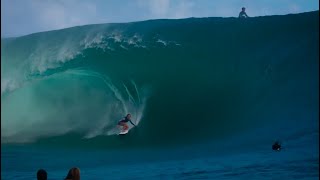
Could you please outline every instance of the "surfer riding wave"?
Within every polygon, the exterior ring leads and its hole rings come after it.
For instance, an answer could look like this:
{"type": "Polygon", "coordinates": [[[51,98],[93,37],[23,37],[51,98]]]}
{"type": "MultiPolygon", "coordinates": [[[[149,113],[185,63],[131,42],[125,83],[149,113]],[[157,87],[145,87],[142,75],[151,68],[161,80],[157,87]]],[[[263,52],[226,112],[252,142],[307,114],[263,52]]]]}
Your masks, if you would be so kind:
{"type": "Polygon", "coordinates": [[[126,117],[125,117],[118,122],[118,126],[121,126],[123,131],[125,131],[129,129],[129,126],[127,124],[129,121],[133,126],[137,126],[131,121],[131,114],[127,114],[126,117]]]}

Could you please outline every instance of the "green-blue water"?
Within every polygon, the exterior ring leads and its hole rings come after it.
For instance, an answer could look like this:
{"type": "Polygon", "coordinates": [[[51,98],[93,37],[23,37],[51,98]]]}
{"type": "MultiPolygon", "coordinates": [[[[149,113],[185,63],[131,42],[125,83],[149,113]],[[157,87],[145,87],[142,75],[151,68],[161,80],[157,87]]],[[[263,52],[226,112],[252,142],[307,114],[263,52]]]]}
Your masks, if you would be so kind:
{"type": "Polygon", "coordinates": [[[34,179],[37,169],[45,168],[52,179],[62,179],[70,168],[76,166],[80,167],[83,179],[188,179],[192,178],[219,179],[247,179],[252,176],[258,179],[279,179],[283,178],[298,179],[317,179],[319,163],[319,93],[319,11],[292,15],[259,17],[246,19],[228,18],[193,18],[173,20],[154,20],[130,23],[89,25],[33,34],[15,38],[1,39],[1,150],[2,179],[34,179]],[[116,124],[126,113],[131,113],[138,127],[132,128],[127,136],[117,136],[116,124]],[[278,153],[272,152],[271,145],[276,140],[280,140],[284,146],[284,150],[278,153]]]}

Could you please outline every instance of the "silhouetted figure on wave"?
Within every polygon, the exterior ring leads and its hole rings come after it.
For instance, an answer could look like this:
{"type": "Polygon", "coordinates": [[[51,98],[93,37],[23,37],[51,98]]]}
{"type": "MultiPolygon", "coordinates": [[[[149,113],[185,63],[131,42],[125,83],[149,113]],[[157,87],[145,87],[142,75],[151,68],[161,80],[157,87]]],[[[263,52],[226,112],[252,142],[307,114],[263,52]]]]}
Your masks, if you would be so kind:
{"type": "Polygon", "coordinates": [[[239,18],[247,18],[250,16],[247,15],[245,11],[245,7],[243,7],[241,12],[239,14],[239,18]]]}

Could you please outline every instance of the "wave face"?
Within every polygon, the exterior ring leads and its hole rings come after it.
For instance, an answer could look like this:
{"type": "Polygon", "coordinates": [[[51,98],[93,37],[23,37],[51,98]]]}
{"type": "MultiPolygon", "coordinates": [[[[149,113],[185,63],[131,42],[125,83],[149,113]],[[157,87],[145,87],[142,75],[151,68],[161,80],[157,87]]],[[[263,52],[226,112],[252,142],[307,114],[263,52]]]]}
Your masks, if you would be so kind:
{"type": "Polygon", "coordinates": [[[301,14],[280,16],[259,17],[242,20],[234,18],[193,18],[174,20],[153,20],[133,23],[89,25],[1,40],[1,135],[2,143],[54,142],[58,145],[75,142],[97,144],[102,143],[106,146],[120,145],[125,143],[119,141],[115,128],[118,120],[128,113],[132,113],[133,121],[139,126],[132,129],[124,141],[128,144],[172,144],[204,141],[213,141],[227,137],[233,137],[250,132],[261,131],[261,138],[271,139],[280,137],[284,139],[289,138],[298,133],[318,132],[319,74],[319,11],[301,14]]]}

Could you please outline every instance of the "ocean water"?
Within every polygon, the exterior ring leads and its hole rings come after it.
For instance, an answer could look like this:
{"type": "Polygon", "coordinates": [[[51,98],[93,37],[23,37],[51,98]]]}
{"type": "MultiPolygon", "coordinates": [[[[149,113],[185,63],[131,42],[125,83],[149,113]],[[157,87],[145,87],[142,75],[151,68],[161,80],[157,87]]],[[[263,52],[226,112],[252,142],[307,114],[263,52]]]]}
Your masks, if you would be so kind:
{"type": "Polygon", "coordinates": [[[69,169],[75,166],[81,168],[81,179],[285,179],[319,179],[319,155],[319,11],[305,13],[276,16],[255,17],[247,19],[227,18],[194,18],[170,20],[164,19],[127,23],[89,25],[38,33],[20,37],[1,39],[1,179],[35,179],[37,170],[43,167],[48,173],[49,179],[64,179],[69,169]],[[117,121],[130,112],[137,127],[132,127],[126,136],[118,136],[117,121]],[[271,146],[276,139],[282,143],[283,149],[279,152],[272,151],[271,146]]]}

